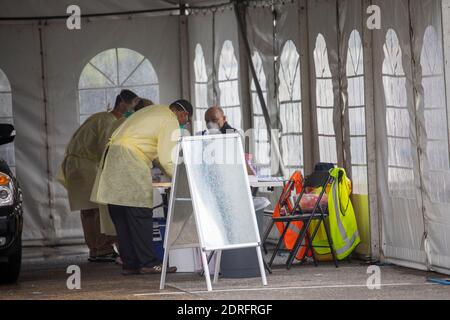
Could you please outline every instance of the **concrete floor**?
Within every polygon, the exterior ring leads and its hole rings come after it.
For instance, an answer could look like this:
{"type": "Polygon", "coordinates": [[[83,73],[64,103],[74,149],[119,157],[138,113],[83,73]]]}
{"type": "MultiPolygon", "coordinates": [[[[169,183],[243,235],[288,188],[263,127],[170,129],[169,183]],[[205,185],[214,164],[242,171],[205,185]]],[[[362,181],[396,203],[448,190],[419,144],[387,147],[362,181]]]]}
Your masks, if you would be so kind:
{"type": "MultiPolygon", "coordinates": [[[[123,277],[120,273],[120,267],[111,263],[90,263],[86,261],[87,256],[85,248],[80,246],[59,248],[28,248],[24,249],[24,259],[22,273],[18,285],[0,286],[0,299],[125,299],[218,299],[231,300],[250,299],[261,300],[284,299],[444,299],[450,300],[450,286],[432,284],[426,281],[427,277],[446,277],[441,275],[388,265],[381,266],[381,290],[369,290],[366,285],[368,277],[367,271],[368,265],[363,262],[341,262],[338,269],[328,263],[321,263],[318,268],[311,264],[295,266],[289,271],[280,265],[275,267],[272,275],[268,275],[268,286],[263,288],[260,278],[244,279],[220,279],[219,283],[213,286],[214,292],[207,292],[204,278],[196,274],[168,274],[166,290],[159,291],[160,275],[132,276],[123,277]],[[68,265],[78,265],[81,270],[81,290],[67,290],[66,281],[69,276],[66,272],[68,265]]],[[[281,261],[283,257],[279,257],[276,262],[281,261]]]]}

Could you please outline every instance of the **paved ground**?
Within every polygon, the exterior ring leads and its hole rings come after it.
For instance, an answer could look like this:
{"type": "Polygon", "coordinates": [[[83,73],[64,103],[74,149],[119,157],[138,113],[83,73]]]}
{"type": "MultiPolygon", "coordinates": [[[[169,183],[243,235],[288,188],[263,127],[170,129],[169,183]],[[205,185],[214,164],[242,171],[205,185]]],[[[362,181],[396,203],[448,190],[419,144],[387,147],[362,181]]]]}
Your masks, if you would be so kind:
{"type": "Polygon", "coordinates": [[[272,275],[268,275],[268,286],[263,288],[259,278],[245,279],[220,279],[219,284],[213,286],[215,290],[211,293],[206,291],[205,279],[197,274],[168,274],[166,290],[159,291],[160,276],[154,275],[125,277],[121,275],[119,266],[112,264],[104,264],[90,263],[86,261],[87,255],[82,247],[75,246],[64,249],[64,255],[59,248],[42,250],[25,248],[23,268],[19,284],[0,287],[0,299],[172,299],[254,299],[258,300],[279,299],[450,299],[450,286],[431,284],[426,281],[427,277],[446,277],[441,275],[392,266],[381,266],[381,290],[369,290],[366,285],[369,276],[367,272],[368,264],[361,262],[342,262],[337,270],[333,265],[322,263],[317,268],[310,264],[294,267],[289,271],[281,266],[275,267],[272,275]],[[81,290],[67,290],[66,281],[69,276],[66,272],[68,265],[78,265],[81,269],[81,290]]]}

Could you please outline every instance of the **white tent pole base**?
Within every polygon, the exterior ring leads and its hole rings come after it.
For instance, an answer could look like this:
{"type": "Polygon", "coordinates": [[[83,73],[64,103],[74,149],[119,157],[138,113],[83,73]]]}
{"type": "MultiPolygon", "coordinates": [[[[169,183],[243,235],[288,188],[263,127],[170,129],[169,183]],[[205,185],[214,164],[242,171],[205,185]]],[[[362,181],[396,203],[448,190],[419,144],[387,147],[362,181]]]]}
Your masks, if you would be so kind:
{"type": "Polygon", "coordinates": [[[165,249],[164,252],[163,264],[162,268],[160,284],[160,290],[163,290],[165,286],[166,274],[167,267],[168,261],[168,254],[169,250],[167,249],[165,249]]]}
{"type": "Polygon", "coordinates": [[[211,282],[210,275],[207,258],[206,256],[206,252],[202,249],[201,255],[202,257],[202,261],[204,270],[204,274],[207,286],[207,289],[208,291],[212,291],[212,287],[211,282]]]}
{"type": "Polygon", "coordinates": [[[261,246],[256,247],[256,249],[257,254],[258,258],[258,259],[261,275],[263,286],[267,286],[267,281],[263,259],[261,251],[261,246]]]}
{"type": "Polygon", "coordinates": [[[213,283],[218,283],[219,274],[220,270],[221,258],[222,254],[222,250],[219,250],[217,251],[216,252],[215,270],[214,279],[213,283]]]}

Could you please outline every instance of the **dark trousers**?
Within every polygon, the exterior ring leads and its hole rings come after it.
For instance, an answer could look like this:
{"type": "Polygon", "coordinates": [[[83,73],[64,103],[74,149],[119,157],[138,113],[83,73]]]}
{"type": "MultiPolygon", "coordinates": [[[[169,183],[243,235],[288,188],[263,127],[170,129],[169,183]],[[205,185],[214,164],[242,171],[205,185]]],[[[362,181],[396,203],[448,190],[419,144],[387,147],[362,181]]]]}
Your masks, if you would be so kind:
{"type": "Polygon", "coordinates": [[[89,249],[89,256],[93,258],[94,257],[110,254],[114,253],[113,243],[117,242],[116,236],[108,236],[101,233],[100,220],[100,216],[99,209],[91,209],[87,210],[81,210],[81,218],[82,226],[84,233],[85,241],[89,249]]]}
{"type": "Polygon", "coordinates": [[[138,269],[144,267],[152,267],[161,263],[154,253],[153,244],[153,210],[149,208],[130,207],[113,205],[108,205],[110,215],[117,232],[120,256],[123,262],[123,269],[138,269]]]}

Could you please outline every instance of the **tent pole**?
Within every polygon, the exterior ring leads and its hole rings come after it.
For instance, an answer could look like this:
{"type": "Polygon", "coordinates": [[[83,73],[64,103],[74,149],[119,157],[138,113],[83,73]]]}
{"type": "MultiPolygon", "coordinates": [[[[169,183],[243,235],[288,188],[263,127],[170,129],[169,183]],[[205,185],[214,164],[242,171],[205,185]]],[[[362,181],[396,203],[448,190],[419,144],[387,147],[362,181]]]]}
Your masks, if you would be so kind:
{"type": "Polygon", "coordinates": [[[381,258],[381,220],[378,204],[377,158],[376,153],[377,148],[375,118],[374,74],[373,55],[373,32],[367,28],[364,24],[366,13],[365,9],[371,5],[371,0],[363,0],[362,10],[361,14],[363,18],[362,37],[363,44],[364,78],[365,104],[366,138],[368,180],[369,214],[370,227],[371,261],[379,261],[381,258]]]}
{"type": "Polygon", "coordinates": [[[188,21],[188,17],[186,14],[186,7],[185,3],[180,5],[179,27],[180,49],[180,65],[181,73],[180,77],[181,85],[181,91],[183,99],[191,100],[190,93],[190,63],[189,44],[188,21]]]}
{"type": "Polygon", "coordinates": [[[445,57],[450,56],[449,47],[450,49],[450,35],[444,31],[449,29],[449,15],[447,14],[449,11],[448,0],[444,0],[440,7],[441,13],[440,17],[441,21],[440,25],[442,37],[442,57],[444,57],[444,61],[442,61],[444,65],[444,77],[445,93],[446,111],[447,129],[448,149],[450,152],[450,115],[449,117],[450,109],[450,81],[449,77],[450,71],[450,67],[448,63],[445,63],[445,57]]]}
{"type": "MultiPolygon", "coordinates": [[[[417,143],[416,149],[417,157],[418,174],[420,187],[420,195],[421,209],[424,230],[423,231],[423,241],[426,241],[428,230],[428,222],[426,218],[426,208],[424,199],[426,187],[424,179],[424,172],[422,160],[423,157],[422,142],[423,137],[421,128],[425,125],[419,121],[419,113],[422,113],[423,118],[425,118],[424,103],[424,97],[420,95],[423,90],[422,83],[417,81],[418,76],[422,77],[422,70],[420,64],[420,56],[417,57],[414,47],[416,37],[414,33],[416,28],[413,22],[412,4],[410,0],[408,0],[409,29],[410,51],[411,57],[412,84],[413,88],[414,124],[416,133],[417,143]]],[[[430,258],[429,251],[424,247],[426,262],[425,262],[428,269],[430,268],[430,258]]]]}
{"type": "Polygon", "coordinates": [[[337,74],[339,98],[337,102],[337,106],[339,113],[339,130],[335,130],[336,134],[336,139],[337,145],[341,144],[337,151],[338,161],[352,179],[352,173],[350,143],[349,126],[348,109],[345,101],[346,100],[348,104],[348,93],[347,89],[344,89],[343,80],[346,76],[346,67],[343,62],[342,48],[345,47],[344,41],[348,41],[343,33],[340,22],[340,16],[342,1],[336,0],[336,16],[337,38],[337,52],[338,74],[337,74]],[[343,95],[345,93],[345,100],[343,95]]]}
{"type": "Polygon", "coordinates": [[[313,131],[311,123],[311,113],[313,112],[312,108],[310,95],[311,91],[310,82],[311,84],[310,65],[310,55],[309,46],[308,7],[307,0],[299,0],[298,6],[300,47],[299,50],[300,57],[301,83],[302,111],[303,142],[304,150],[303,154],[304,156],[304,174],[312,173],[314,169],[313,135],[313,131]]]}
{"type": "MultiPolygon", "coordinates": [[[[253,111],[250,83],[249,67],[246,62],[247,58],[247,52],[245,48],[245,39],[243,39],[242,33],[238,33],[239,53],[239,62],[241,62],[239,66],[240,79],[239,82],[241,91],[242,121],[244,133],[249,133],[253,127],[253,123],[252,119],[253,111]]],[[[241,6],[238,13],[243,21],[244,29],[246,26],[245,11],[245,7],[241,6]]],[[[247,134],[245,134],[244,137],[245,138],[244,143],[245,152],[250,153],[251,148],[250,143],[246,143],[247,139],[247,134]]],[[[249,137],[251,139],[251,133],[249,137]]]]}
{"type": "Polygon", "coordinates": [[[279,168],[283,176],[287,175],[285,169],[281,155],[278,141],[276,136],[272,132],[272,128],[270,118],[265,100],[262,91],[251,56],[251,52],[244,23],[242,18],[245,14],[247,5],[246,4],[236,0],[234,0],[234,9],[236,17],[238,24],[238,28],[242,37],[243,42],[247,58],[251,73],[255,86],[258,97],[264,117],[266,123],[266,127],[268,132],[269,139],[274,150],[277,156],[279,163],[279,168]]]}
{"type": "Polygon", "coordinates": [[[44,54],[43,35],[43,27],[41,21],[38,26],[39,38],[40,62],[41,70],[42,90],[42,94],[44,110],[44,118],[45,140],[46,163],[47,187],[47,191],[49,216],[52,235],[51,233],[50,243],[55,246],[56,237],[56,233],[55,218],[53,214],[53,205],[52,198],[53,198],[51,186],[52,176],[51,178],[50,153],[49,132],[48,109],[47,89],[46,84],[47,78],[46,80],[45,58],[44,54]]]}

